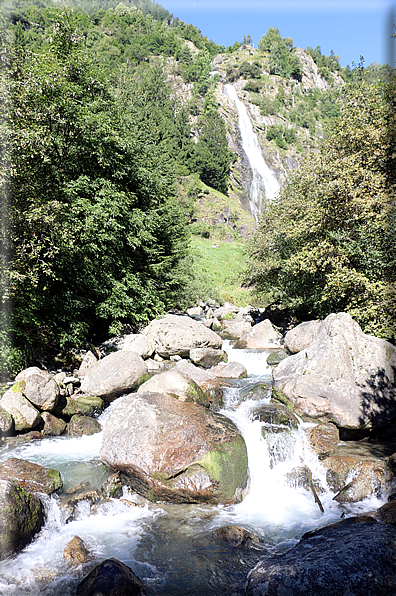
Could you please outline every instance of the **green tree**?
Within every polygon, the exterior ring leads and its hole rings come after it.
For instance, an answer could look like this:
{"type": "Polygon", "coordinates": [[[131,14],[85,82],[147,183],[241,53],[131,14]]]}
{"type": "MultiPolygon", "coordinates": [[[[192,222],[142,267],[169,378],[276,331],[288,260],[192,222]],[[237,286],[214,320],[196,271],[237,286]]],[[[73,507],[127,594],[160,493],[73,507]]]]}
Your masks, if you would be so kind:
{"type": "Polygon", "coordinates": [[[49,346],[77,345],[93,333],[117,332],[124,323],[138,324],[145,322],[171,304],[180,288],[179,264],[186,254],[186,231],[183,217],[172,199],[172,178],[154,162],[143,144],[131,136],[132,123],[108,88],[100,72],[96,71],[83,52],[80,42],[68,19],[66,15],[54,25],[50,50],[21,59],[15,55],[8,68],[12,128],[7,128],[10,139],[8,182],[11,189],[9,232],[11,253],[10,282],[10,297],[13,301],[12,328],[15,334],[16,348],[38,352],[49,346]]]}
{"type": "Polygon", "coordinates": [[[201,121],[202,126],[193,158],[196,170],[199,174],[202,181],[209,186],[226,194],[228,189],[228,176],[230,160],[230,153],[227,140],[225,122],[219,114],[213,94],[208,94],[205,100],[203,114],[201,121]]]}
{"type": "Polygon", "coordinates": [[[263,215],[256,235],[250,246],[249,280],[274,303],[288,307],[301,316],[323,317],[332,312],[347,311],[357,320],[366,332],[390,339],[395,337],[395,290],[396,264],[394,255],[395,203],[395,84],[374,85],[358,84],[348,90],[343,98],[340,117],[333,126],[317,155],[311,154],[300,170],[292,176],[278,199],[271,204],[263,215]]]}

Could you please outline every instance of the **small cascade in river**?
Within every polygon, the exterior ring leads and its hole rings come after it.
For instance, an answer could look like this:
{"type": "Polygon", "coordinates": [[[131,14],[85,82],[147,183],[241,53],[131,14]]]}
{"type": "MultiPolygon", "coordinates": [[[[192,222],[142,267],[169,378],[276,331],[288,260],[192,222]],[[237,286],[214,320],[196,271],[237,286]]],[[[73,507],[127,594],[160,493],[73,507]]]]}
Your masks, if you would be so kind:
{"type": "MultiPolygon", "coordinates": [[[[259,399],[248,399],[247,392],[258,383],[270,385],[271,371],[266,362],[268,352],[233,349],[228,341],[222,347],[228,352],[229,360],[241,362],[247,368],[248,378],[236,381],[225,392],[225,404],[221,413],[233,420],[243,434],[248,453],[250,480],[249,492],[240,504],[228,507],[200,504],[184,505],[178,504],[150,503],[124,489],[123,499],[109,499],[103,504],[91,504],[85,500],[80,502],[72,519],[66,519],[59,496],[42,496],[46,512],[46,523],[34,541],[19,554],[0,563],[0,593],[4,596],[72,596],[78,583],[96,563],[113,556],[130,566],[146,586],[151,596],[222,596],[233,582],[245,580],[247,573],[265,553],[253,550],[249,553],[218,543],[212,538],[211,530],[230,524],[244,527],[263,539],[266,549],[279,551],[296,543],[306,531],[339,520],[342,512],[352,514],[373,510],[382,504],[374,499],[342,508],[332,499],[333,495],[327,488],[324,472],[318,460],[307,448],[303,424],[296,430],[262,436],[262,423],[254,418],[254,410],[268,403],[270,396],[259,399]],[[305,464],[326,491],[319,494],[325,511],[322,515],[310,492],[290,485],[289,473],[305,464]],[[77,534],[87,544],[93,560],[87,567],[69,568],[63,558],[64,547],[77,534]]],[[[99,452],[102,432],[92,436],[49,438],[17,445],[8,444],[0,446],[0,462],[13,456],[60,470],[65,490],[87,481],[97,491],[109,475],[100,462],[99,452]]],[[[116,399],[98,419],[102,422],[116,403],[116,399]]]]}
{"type": "Polygon", "coordinates": [[[239,126],[241,134],[243,148],[252,168],[253,178],[250,191],[250,206],[253,217],[257,220],[262,209],[263,199],[270,201],[275,197],[279,190],[280,186],[274,174],[265,162],[255,133],[245,105],[238,97],[235,88],[230,84],[225,84],[225,91],[228,96],[235,104],[238,110],[239,118],[239,126]],[[263,198],[263,189],[265,195],[263,198]]]}

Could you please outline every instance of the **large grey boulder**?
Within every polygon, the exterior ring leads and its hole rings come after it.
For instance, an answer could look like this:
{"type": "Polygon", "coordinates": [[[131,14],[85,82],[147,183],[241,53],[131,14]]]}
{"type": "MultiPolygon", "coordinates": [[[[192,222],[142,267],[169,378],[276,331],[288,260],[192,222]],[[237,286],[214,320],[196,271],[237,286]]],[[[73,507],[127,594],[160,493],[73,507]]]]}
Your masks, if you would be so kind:
{"type": "Polygon", "coordinates": [[[208,405],[208,398],[196,382],[191,378],[179,370],[175,369],[174,369],[155,375],[139,387],[138,393],[145,393],[149,392],[158,393],[165,393],[182,401],[193,402],[197,402],[203,405],[208,405]]]}
{"type": "Polygon", "coordinates": [[[211,372],[203,369],[195,365],[185,359],[178,361],[175,368],[185,374],[192,379],[202,388],[202,386],[213,378],[211,372]]]}
{"type": "Polygon", "coordinates": [[[287,332],[284,338],[284,344],[291,354],[295,354],[308,347],[321,326],[322,322],[321,320],[313,320],[311,321],[303,322],[287,332]]]}
{"type": "Polygon", "coordinates": [[[194,348],[190,350],[190,358],[193,363],[206,369],[209,369],[215,366],[221,362],[227,362],[228,358],[228,355],[225,351],[211,348],[194,348]]]}
{"type": "Polygon", "coordinates": [[[112,338],[101,344],[100,348],[106,352],[109,351],[114,351],[123,350],[136,352],[138,354],[144,359],[150,358],[154,352],[155,348],[154,341],[149,339],[145,334],[130,334],[123,334],[116,337],[112,338]]]}
{"type": "Polygon", "coordinates": [[[18,389],[17,385],[15,385],[7,391],[0,400],[0,406],[13,417],[15,427],[15,431],[20,432],[31,430],[37,426],[41,421],[40,413],[22,394],[18,389]]]}
{"type": "Polygon", "coordinates": [[[18,385],[20,391],[34,406],[43,411],[51,411],[56,407],[60,392],[58,384],[52,376],[36,367],[31,367],[20,372],[15,379],[18,385]]]}
{"type": "Polygon", "coordinates": [[[26,491],[15,483],[5,480],[0,480],[0,560],[13,555],[23,549],[40,529],[43,523],[44,518],[42,505],[40,499],[34,495],[26,491]]]}
{"type": "Polygon", "coordinates": [[[152,500],[164,500],[178,503],[187,502],[201,502],[230,504],[241,501],[247,482],[248,473],[246,447],[242,437],[235,425],[225,417],[192,403],[183,402],[166,395],[156,393],[128,394],[111,410],[104,424],[101,451],[101,461],[112,470],[121,472],[133,490],[152,500]]]}
{"type": "Polygon", "coordinates": [[[246,342],[246,349],[268,349],[281,348],[283,345],[282,335],[272,323],[269,319],[265,319],[265,320],[252,327],[248,333],[241,338],[241,341],[246,342]]]}
{"type": "Polygon", "coordinates": [[[81,384],[81,390],[86,393],[100,397],[110,402],[124,393],[135,390],[144,379],[147,374],[147,368],[144,361],[137,353],[129,351],[118,351],[108,355],[91,366],[81,384]]]}
{"type": "Polygon", "coordinates": [[[252,328],[251,323],[243,320],[224,320],[223,318],[222,323],[221,331],[224,338],[231,339],[240,339],[244,335],[248,333],[252,328]]]}
{"type": "Polygon", "coordinates": [[[344,521],[306,534],[296,546],[281,554],[269,555],[257,564],[249,574],[245,592],[247,596],[316,596],[324,594],[328,596],[393,596],[396,592],[396,527],[373,521],[357,523],[353,517],[344,521]]]}
{"type": "Polygon", "coordinates": [[[154,320],[145,328],[144,333],[149,341],[153,341],[157,354],[164,358],[168,358],[173,355],[179,355],[184,358],[188,358],[191,349],[196,348],[207,347],[219,349],[222,345],[222,339],[210,329],[206,328],[203,324],[185,316],[167,315],[163,318],[154,320]]]}
{"type": "Polygon", "coordinates": [[[284,393],[294,405],[297,414],[334,422],[337,426],[352,429],[363,429],[380,427],[396,417],[396,393],[395,386],[396,350],[394,346],[384,340],[364,334],[357,323],[346,312],[330,315],[324,320],[309,346],[302,351],[282,361],[273,371],[275,387],[284,393]]]}

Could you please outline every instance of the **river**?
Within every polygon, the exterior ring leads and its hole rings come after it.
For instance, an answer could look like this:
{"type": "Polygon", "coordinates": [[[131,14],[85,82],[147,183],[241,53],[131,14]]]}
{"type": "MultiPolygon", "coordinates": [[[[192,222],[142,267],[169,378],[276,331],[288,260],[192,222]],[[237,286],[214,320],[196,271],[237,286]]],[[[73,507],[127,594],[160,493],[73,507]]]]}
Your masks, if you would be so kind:
{"type": "MultiPolygon", "coordinates": [[[[5,596],[72,596],[77,585],[93,565],[109,557],[116,557],[132,568],[146,586],[149,595],[173,596],[184,595],[205,596],[231,594],[235,589],[239,593],[249,570],[267,553],[278,552],[295,544],[305,531],[339,520],[341,516],[370,511],[384,504],[375,498],[347,507],[341,506],[332,500],[333,494],[326,485],[325,473],[317,459],[308,448],[304,430],[308,423],[301,423],[297,431],[269,434],[264,441],[261,431],[262,423],[254,419],[254,412],[259,406],[269,402],[270,396],[259,399],[246,399],[247,390],[256,383],[271,383],[271,371],[266,362],[268,351],[234,350],[228,341],[224,345],[230,360],[242,362],[248,370],[248,378],[237,382],[225,391],[225,404],[222,412],[236,423],[244,437],[248,452],[250,479],[250,491],[241,504],[230,506],[153,504],[125,489],[123,497],[97,505],[84,501],[78,504],[74,518],[69,520],[62,507],[60,496],[42,496],[46,512],[46,523],[34,541],[17,556],[0,563],[0,593],[5,596]],[[319,495],[325,510],[322,514],[312,495],[302,488],[293,487],[287,479],[289,472],[302,464],[309,466],[316,481],[322,485],[324,491],[319,495]],[[242,526],[261,538],[261,542],[236,549],[214,537],[213,530],[226,525],[242,526]],[[91,563],[71,569],[62,557],[65,546],[76,534],[86,542],[91,555],[91,563]]],[[[83,482],[89,482],[91,487],[99,489],[109,474],[99,460],[101,433],[79,438],[61,437],[1,447],[0,462],[15,456],[44,466],[56,468],[61,472],[65,491],[83,482]]],[[[102,424],[114,402],[98,419],[102,424]]]]}

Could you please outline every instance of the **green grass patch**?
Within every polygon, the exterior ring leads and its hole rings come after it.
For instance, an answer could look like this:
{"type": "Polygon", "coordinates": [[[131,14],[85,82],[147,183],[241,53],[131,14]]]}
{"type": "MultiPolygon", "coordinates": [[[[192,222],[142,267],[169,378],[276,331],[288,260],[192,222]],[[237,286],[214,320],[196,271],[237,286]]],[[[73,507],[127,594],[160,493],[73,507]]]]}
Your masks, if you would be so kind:
{"type": "Polygon", "coordinates": [[[194,259],[196,276],[208,290],[213,289],[212,298],[218,296],[223,302],[228,301],[238,306],[245,306],[252,303],[252,294],[250,290],[241,286],[240,279],[240,275],[245,265],[244,242],[219,242],[199,237],[192,237],[191,242],[194,259]]]}

